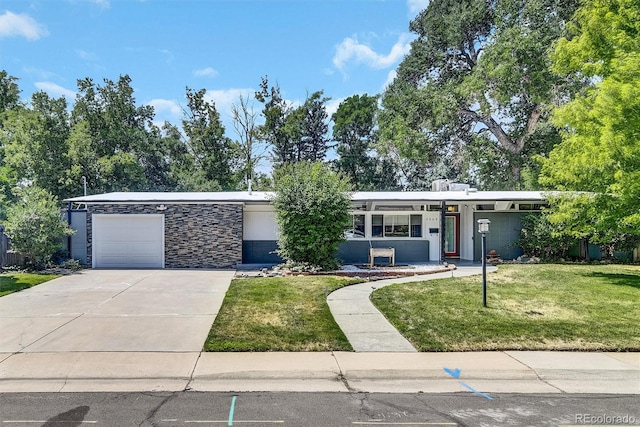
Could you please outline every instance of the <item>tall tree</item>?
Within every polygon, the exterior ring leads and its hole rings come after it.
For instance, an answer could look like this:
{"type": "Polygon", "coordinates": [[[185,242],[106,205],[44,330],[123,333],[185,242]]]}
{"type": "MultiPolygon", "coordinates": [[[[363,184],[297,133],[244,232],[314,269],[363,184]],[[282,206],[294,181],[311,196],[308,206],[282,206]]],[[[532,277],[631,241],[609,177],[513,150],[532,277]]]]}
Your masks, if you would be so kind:
{"type": "Polygon", "coordinates": [[[304,104],[300,108],[303,114],[302,127],[302,135],[300,139],[300,145],[298,149],[298,156],[299,160],[306,160],[314,162],[324,160],[328,149],[328,115],[326,111],[326,103],[331,99],[323,96],[323,91],[316,91],[307,97],[304,104]]]}
{"type": "Polygon", "coordinates": [[[588,80],[592,82],[570,102],[554,111],[553,119],[562,130],[562,142],[553,149],[543,164],[541,181],[544,185],[562,190],[583,192],[556,200],[550,220],[565,224],[567,232],[577,237],[590,237],[595,243],[634,242],[640,237],[640,86],[640,8],[635,0],[589,0],[577,12],[568,37],[562,39],[556,44],[553,56],[555,69],[558,73],[588,80]]]}
{"type": "Polygon", "coordinates": [[[361,95],[354,95],[344,100],[332,116],[333,126],[333,138],[337,144],[337,158],[334,163],[336,170],[349,178],[355,189],[360,191],[371,190],[390,190],[397,187],[396,174],[392,162],[387,159],[381,159],[372,151],[377,141],[377,128],[378,96],[361,95]]]}
{"type": "Polygon", "coordinates": [[[95,153],[98,167],[96,171],[86,170],[81,172],[90,184],[89,187],[98,191],[144,190],[148,188],[147,177],[154,172],[144,169],[150,164],[143,161],[149,147],[149,135],[148,130],[152,125],[154,114],[153,107],[145,105],[137,106],[133,95],[132,80],[128,75],[122,75],[116,82],[105,78],[103,87],[96,84],[89,78],[78,80],[78,92],[72,113],[72,125],[86,122],[86,130],[90,137],[90,145],[85,148],[95,153]],[[98,173],[94,175],[89,172],[98,173]]]}
{"type": "Polygon", "coordinates": [[[396,150],[400,157],[414,161],[418,165],[444,169],[450,178],[475,178],[483,188],[512,188],[521,184],[521,170],[532,165],[531,154],[548,151],[557,140],[555,129],[545,125],[549,108],[564,92],[565,79],[551,72],[547,51],[552,42],[563,34],[565,21],[571,17],[579,0],[532,0],[527,2],[511,0],[433,0],[410,24],[410,29],[419,36],[412,44],[411,52],[398,67],[396,79],[385,92],[382,100],[383,110],[380,120],[382,145],[389,150],[396,150]]]}
{"type": "Polygon", "coordinates": [[[241,179],[248,187],[250,180],[253,185],[257,184],[256,168],[265,155],[266,149],[260,142],[260,137],[256,121],[258,113],[254,111],[253,104],[250,103],[249,96],[240,95],[238,102],[234,103],[231,110],[234,130],[238,136],[239,140],[238,148],[241,156],[241,163],[239,171],[241,175],[241,179]]]}
{"type": "MultiPolygon", "coordinates": [[[[16,107],[20,104],[20,90],[17,83],[18,79],[15,77],[8,75],[7,70],[0,70],[0,114],[5,111],[10,110],[16,107]]],[[[0,127],[2,123],[0,116],[0,127]]]]}
{"type": "Polygon", "coordinates": [[[276,168],[281,165],[295,160],[295,150],[292,142],[290,138],[291,130],[286,129],[292,125],[287,126],[287,118],[292,110],[291,106],[282,98],[279,85],[269,87],[269,82],[266,76],[262,78],[260,85],[260,90],[255,93],[256,99],[263,104],[262,114],[266,122],[258,128],[262,139],[266,141],[272,148],[272,162],[276,168]]]}
{"type": "Polygon", "coordinates": [[[12,189],[18,178],[15,170],[6,165],[5,158],[6,160],[5,148],[7,141],[7,133],[3,130],[4,124],[11,112],[21,106],[20,99],[20,90],[17,83],[18,79],[14,76],[10,76],[5,70],[0,70],[0,219],[6,218],[6,207],[7,203],[15,198],[12,192],[12,189]]]}
{"type": "Polygon", "coordinates": [[[72,195],[66,184],[66,176],[69,166],[67,139],[70,133],[69,118],[66,101],[63,97],[56,99],[50,98],[45,92],[36,92],[32,95],[31,104],[32,108],[19,107],[15,108],[8,113],[4,125],[3,137],[6,153],[6,165],[14,169],[18,179],[37,185],[57,197],[62,198],[72,195]]]}
{"type": "Polygon", "coordinates": [[[182,123],[190,151],[194,157],[196,166],[196,173],[201,183],[211,189],[216,186],[223,190],[233,188],[234,184],[231,164],[234,158],[234,152],[233,141],[224,135],[225,131],[215,104],[205,99],[206,89],[195,91],[187,87],[187,109],[182,123]]]}

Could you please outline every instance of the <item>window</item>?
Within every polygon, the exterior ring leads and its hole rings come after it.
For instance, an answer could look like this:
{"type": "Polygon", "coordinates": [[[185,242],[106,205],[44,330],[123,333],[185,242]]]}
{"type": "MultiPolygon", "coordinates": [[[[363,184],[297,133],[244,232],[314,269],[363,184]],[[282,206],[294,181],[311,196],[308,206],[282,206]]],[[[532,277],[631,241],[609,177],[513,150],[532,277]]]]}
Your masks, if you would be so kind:
{"type": "Polygon", "coordinates": [[[518,209],[519,210],[521,211],[526,210],[532,210],[536,211],[537,210],[541,210],[544,208],[548,207],[548,205],[543,203],[539,203],[535,204],[519,204],[518,209]]]}
{"type": "Polygon", "coordinates": [[[410,217],[411,231],[411,237],[422,237],[422,216],[420,215],[411,215],[410,217]]]}
{"type": "Polygon", "coordinates": [[[384,237],[409,237],[409,215],[384,215],[384,237]]]}
{"type": "Polygon", "coordinates": [[[361,214],[357,214],[352,216],[352,225],[351,229],[347,230],[346,235],[347,238],[365,238],[365,215],[361,214]]]}
{"type": "Polygon", "coordinates": [[[422,215],[405,215],[401,214],[397,215],[391,214],[385,215],[372,215],[371,234],[372,237],[396,238],[400,237],[422,237],[422,215]]]}
{"type": "Polygon", "coordinates": [[[489,211],[495,210],[495,205],[493,204],[480,204],[476,205],[476,210],[481,211],[482,211],[491,210],[489,211]]]}
{"type": "Polygon", "coordinates": [[[383,237],[383,215],[372,215],[372,237],[383,237]]]}

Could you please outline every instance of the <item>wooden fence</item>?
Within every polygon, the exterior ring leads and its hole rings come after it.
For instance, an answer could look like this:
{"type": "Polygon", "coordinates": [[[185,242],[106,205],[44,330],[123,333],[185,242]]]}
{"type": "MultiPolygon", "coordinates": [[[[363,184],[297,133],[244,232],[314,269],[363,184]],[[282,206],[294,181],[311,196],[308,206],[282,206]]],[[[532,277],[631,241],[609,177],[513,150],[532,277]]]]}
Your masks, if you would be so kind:
{"type": "Polygon", "coordinates": [[[10,250],[10,240],[8,236],[4,233],[4,226],[0,225],[0,268],[17,265],[18,266],[24,266],[25,262],[25,257],[23,254],[10,250]]]}

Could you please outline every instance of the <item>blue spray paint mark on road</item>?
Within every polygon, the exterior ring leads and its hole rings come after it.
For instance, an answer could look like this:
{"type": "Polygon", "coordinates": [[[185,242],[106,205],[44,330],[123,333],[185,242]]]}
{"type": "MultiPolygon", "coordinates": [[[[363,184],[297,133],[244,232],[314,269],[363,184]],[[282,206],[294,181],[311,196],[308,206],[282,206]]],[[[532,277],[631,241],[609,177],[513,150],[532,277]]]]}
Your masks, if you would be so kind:
{"type": "Polygon", "coordinates": [[[233,421],[235,406],[236,401],[237,397],[235,394],[232,398],[228,421],[228,426],[233,426],[233,421]]]}
{"type": "Polygon", "coordinates": [[[457,368],[453,370],[450,369],[445,367],[446,368],[443,368],[444,371],[454,378],[458,378],[460,375],[460,369],[457,368]]]}
{"type": "Polygon", "coordinates": [[[476,390],[467,384],[461,381],[459,383],[466,388],[475,394],[484,397],[489,400],[493,400],[493,398],[489,395],[485,393],[480,392],[476,390]]]}

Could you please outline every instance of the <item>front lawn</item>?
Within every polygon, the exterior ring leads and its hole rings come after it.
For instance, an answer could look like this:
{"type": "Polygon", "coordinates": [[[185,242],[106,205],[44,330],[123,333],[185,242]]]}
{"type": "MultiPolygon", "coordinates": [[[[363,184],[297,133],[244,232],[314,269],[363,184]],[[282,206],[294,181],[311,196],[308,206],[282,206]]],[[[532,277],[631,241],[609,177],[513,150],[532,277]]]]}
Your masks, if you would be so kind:
{"type": "Polygon", "coordinates": [[[640,350],[640,267],[621,265],[548,265],[501,265],[497,273],[488,274],[487,308],[482,308],[481,287],[481,276],[438,280],[389,286],[375,291],[371,300],[387,317],[394,326],[420,351],[527,350],[604,350],[611,351],[640,350]]]}
{"type": "Polygon", "coordinates": [[[339,350],[352,351],[351,346],[341,330],[333,319],[326,301],[327,295],[338,288],[358,282],[357,280],[331,276],[304,276],[300,277],[284,277],[241,279],[233,280],[204,346],[204,351],[322,351],[339,350]]]}
{"type": "Polygon", "coordinates": [[[5,295],[25,289],[59,277],[58,275],[29,273],[10,273],[4,274],[0,274],[0,297],[5,295]]]}

